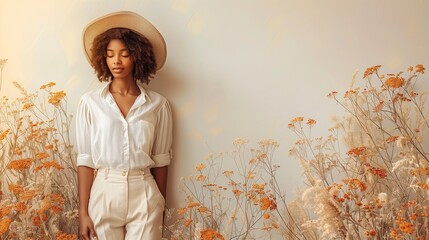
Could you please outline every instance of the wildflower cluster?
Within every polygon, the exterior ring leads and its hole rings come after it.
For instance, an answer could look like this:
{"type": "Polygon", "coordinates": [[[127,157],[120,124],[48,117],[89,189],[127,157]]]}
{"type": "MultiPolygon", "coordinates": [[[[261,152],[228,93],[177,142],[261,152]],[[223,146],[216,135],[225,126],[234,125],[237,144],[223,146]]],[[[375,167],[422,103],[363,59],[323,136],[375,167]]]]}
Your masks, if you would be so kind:
{"type": "Polygon", "coordinates": [[[66,94],[62,91],[53,93],[52,89],[55,83],[49,83],[41,87],[41,92],[29,93],[17,83],[13,83],[21,92],[22,97],[12,101],[6,97],[0,98],[0,175],[1,179],[0,184],[1,189],[0,202],[0,239],[76,239],[77,225],[77,203],[76,188],[77,184],[76,173],[76,167],[74,162],[75,154],[69,138],[69,129],[71,117],[67,114],[66,103],[66,94]]]}
{"type": "Polygon", "coordinates": [[[418,79],[426,70],[423,65],[419,64],[402,72],[384,75],[380,73],[381,65],[368,68],[365,72],[361,83],[363,86],[346,91],[342,100],[336,90],[327,95],[336,101],[348,114],[342,119],[338,120],[335,126],[329,130],[330,136],[322,138],[315,138],[311,136],[314,120],[305,121],[303,117],[294,118],[289,125],[290,130],[296,134],[299,139],[289,153],[300,161],[309,187],[303,191],[300,199],[305,207],[314,211],[316,215],[308,215],[308,220],[303,225],[303,231],[314,233],[310,239],[429,239],[429,224],[427,220],[429,205],[429,158],[426,140],[429,130],[428,110],[426,104],[427,92],[418,92],[415,87],[418,79]],[[345,146],[347,150],[344,154],[341,150],[345,146]],[[339,142],[340,137],[345,143],[339,142]]]}
{"type": "MultiPolygon", "coordinates": [[[[169,233],[171,239],[268,239],[274,236],[279,236],[281,226],[287,226],[291,217],[287,212],[287,206],[285,202],[285,195],[281,192],[274,175],[279,167],[273,164],[273,158],[274,152],[278,145],[276,141],[270,139],[259,141],[257,149],[247,149],[247,140],[240,138],[233,142],[234,150],[226,153],[210,154],[203,163],[198,164],[195,169],[197,173],[182,180],[186,201],[184,206],[176,210],[176,219],[173,223],[164,227],[164,232],[169,233]],[[225,160],[230,158],[234,161],[236,169],[223,169],[222,165],[225,160]]],[[[298,234],[284,228],[285,232],[290,235],[298,234]]],[[[172,219],[172,210],[169,210],[168,218],[172,219]]]]}

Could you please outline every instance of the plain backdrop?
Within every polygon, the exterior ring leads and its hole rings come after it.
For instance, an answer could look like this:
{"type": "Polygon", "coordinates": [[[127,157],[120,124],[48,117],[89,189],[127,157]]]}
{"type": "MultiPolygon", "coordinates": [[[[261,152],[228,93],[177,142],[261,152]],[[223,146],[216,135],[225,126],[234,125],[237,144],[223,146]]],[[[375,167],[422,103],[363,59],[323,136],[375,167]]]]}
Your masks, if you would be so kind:
{"type": "MultiPolygon", "coordinates": [[[[250,147],[255,147],[258,140],[268,138],[275,139],[281,144],[274,159],[281,167],[277,178],[290,199],[294,196],[296,188],[302,185],[301,169],[298,162],[286,154],[297,138],[286,128],[289,121],[296,116],[312,117],[318,121],[313,134],[323,136],[331,125],[331,117],[344,115],[342,109],[325,95],[332,91],[344,92],[348,89],[353,75],[357,72],[357,80],[361,79],[364,70],[368,67],[379,64],[383,65],[382,71],[395,73],[420,63],[429,67],[429,19],[427,15],[429,1],[421,0],[263,0],[81,0],[67,1],[45,0],[0,0],[0,59],[9,59],[4,67],[1,94],[13,98],[18,96],[18,92],[12,84],[15,80],[30,91],[36,91],[40,85],[52,81],[57,83],[56,90],[66,90],[68,99],[68,111],[74,115],[79,98],[84,92],[101,86],[83,55],[81,37],[82,29],[92,19],[113,11],[126,10],[134,11],[144,16],[156,26],[164,36],[168,46],[168,58],[166,64],[149,86],[170,100],[174,113],[174,159],[170,167],[167,205],[171,207],[179,206],[184,200],[177,187],[180,178],[194,173],[196,164],[202,162],[207,153],[230,150],[234,139],[238,137],[248,138],[250,147]]],[[[226,162],[225,169],[232,167],[232,163],[226,162]]]]}

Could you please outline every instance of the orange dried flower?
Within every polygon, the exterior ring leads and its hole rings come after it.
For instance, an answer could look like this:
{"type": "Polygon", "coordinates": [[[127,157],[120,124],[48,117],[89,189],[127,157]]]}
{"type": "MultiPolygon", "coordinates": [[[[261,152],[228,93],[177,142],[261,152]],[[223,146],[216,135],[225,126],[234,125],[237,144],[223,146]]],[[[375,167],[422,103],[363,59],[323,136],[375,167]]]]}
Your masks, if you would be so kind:
{"type": "Polygon", "coordinates": [[[303,121],[305,119],[302,117],[296,117],[292,119],[291,122],[292,123],[298,123],[303,121]]]}
{"type": "Polygon", "coordinates": [[[8,169],[12,169],[18,171],[22,171],[27,169],[30,168],[31,165],[33,161],[34,160],[30,158],[26,158],[24,159],[20,159],[12,161],[5,167],[8,169]]]}
{"type": "Polygon", "coordinates": [[[202,206],[203,207],[199,207],[198,210],[201,214],[202,213],[209,211],[210,210],[206,207],[202,206]]]}
{"type": "Polygon", "coordinates": [[[224,237],[219,233],[213,229],[209,228],[208,228],[201,231],[201,239],[204,240],[216,240],[214,239],[224,240],[224,237]]]}
{"type": "Polygon", "coordinates": [[[48,101],[50,103],[55,106],[59,106],[60,102],[66,95],[67,94],[63,91],[58,91],[60,92],[52,92],[48,93],[50,94],[48,101]]]}
{"type": "Polygon", "coordinates": [[[377,65],[373,66],[369,68],[367,68],[365,72],[364,73],[364,74],[363,78],[365,78],[369,76],[378,71],[378,69],[382,66],[380,65],[377,65]]]}
{"type": "Polygon", "coordinates": [[[22,201],[30,200],[31,199],[36,195],[38,191],[35,189],[31,189],[33,190],[29,190],[21,193],[19,197],[22,201]]]}
{"type": "Polygon", "coordinates": [[[36,153],[35,156],[37,160],[41,160],[46,158],[49,157],[49,154],[48,154],[44,152],[38,152],[40,153],[36,153]]]}
{"type": "Polygon", "coordinates": [[[366,231],[365,234],[367,236],[373,236],[371,237],[377,236],[377,232],[374,230],[368,230],[370,231],[366,231]]]}
{"type": "Polygon", "coordinates": [[[347,91],[346,91],[344,95],[345,98],[349,97],[353,94],[356,94],[357,93],[359,89],[351,89],[347,91]]]}
{"type": "Polygon", "coordinates": [[[391,229],[390,236],[392,237],[396,237],[398,234],[397,229],[393,229],[392,231],[391,229]]]}
{"type": "Polygon", "coordinates": [[[56,240],[77,240],[77,235],[73,234],[67,234],[60,231],[58,233],[57,231],[56,240]]]}
{"type": "Polygon", "coordinates": [[[411,175],[416,176],[423,174],[428,175],[429,175],[429,167],[422,167],[420,168],[415,168],[410,171],[411,175]]]}
{"type": "Polygon", "coordinates": [[[404,233],[408,234],[412,234],[414,231],[414,226],[413,224],[406,221],[401,221],[399,224],[399,229],[404,233]]]}
{"type": "Polygon", "coordinates": [[[277,207],[276,203],[272,200],[266,197],[262,197],[260,200],[261,211],[262,210],[269,210],[267,209],[273,210],[277,208],[277,207]]]}
{"type": "Polygon", "coordinates": [[[363,154],[366,149],[366,147],[355,147],[357,148],[353,148],[348,151],[347,154],[353,156],[357,157],[358,156],[362,156],[363,154]]]}
{"type": "Polygon", "coordinates": [[[0,133],[0,141],[4,139],[5,139],[5,138],[10,131],[10,129],[8,129],[0,133]]]}
{"type": "Polygon", "coordinates": [[[307,125],[312,126],[315,124],[316,124],[316,120],[312,119],[308,119],[307,121],[307,125]]]}
{"type": "Polygon", "coordinates": [[[269,219],[270,218],[270,214],[267,213],[263,215],[264,219],[269,219]]]}
{"type": "Polygon", "coordinates": [[[198,181],[203,181],[205,178],[205,176],[201,174],[197,176],[196,179],[198,181]]]}
{"type": "Polygon", "coordinates": [[[18,195],[24,191],[24,186],[16,184],[17,185],[13,184],[9,184],[8,188],[10,192],[15,194],[18,195]]]}
{"type": "Polygon", "coordinates": [[[387,171],[385,169],[373,167],[370,167],[368,170],[370,173],[374,175],[379,177],[380,178],[386,178],[387,176],[387,171]]]}
{"type": "Polygon", "coordinates": [[[32,107],[33,106],[35,105],[31,103],[26,103],[28,104],[24,104],[22,108],[24,110],[26,110],[32,107]]]}
{"type": "Polygon", "coordinates": [[[394,76],[395,77],[390,77],[385,81],[385,85],[392,88],[398,88],[402,86],[404,82],[404,79],[402,77],[398,77],[394,76]]]}
{"type": "Polygon", "coordinates": [[[422,64],[418,64],[415,66],[415,70],[417,73],[421,73],[424,74],[425,69],[426,70],[422,64]]]}
{"type": "Polygon", "coordinates": [[[196,207],[202,205],[199,203],[195,202],[191,202],[187,204],[189,205],[186,207],[191,208],[196,207]]]}
{"type": "Polygon", "coordinates": [[[63,210],[61,206],[63,205],[65,201],[61,194],[50,194],[46,196],[45,197],[42,201],[41,208],[42,212],[46,212],[44,211],[50,209],[55,213],[58,213],[62,211],[63,210]]]}
{"type": "Polygon", "coordinates": [[[205,164],[201,163],[199,164],[195,167],[196,171],[200,171],[204,169],[205,169],[206,165],[205,167],[205,164]]]}
{"type": "Polygon", "coordinates": [[[363,192],[367,189],[367,184],[361,180],[355,178],[352,178],[348,179],[343,179],[342,181],[346,184],[349,189],[361,189],[359,190],[363,192]]]}
{"type": "Polygon", "coordinates": [[[21,202],[18,202],[15,206],[15,207],[17,211],[22,213],[26,213],[26,212],[28,208],[28,207],[25,203],[21,202]]]}
{"type": "Polygon", "coordinates": [[[33,170],[36,172],[37,172],[44,168],[48,169],[50,168],[54,168],[58,170],[62,170],[64,169],[57,161],[53,160],[51,161],[44,162],[33,170]]]}
{"type": "Polygon", "coordinates": [[[240,196],[243,192],[237,189],[233,189],[232,192],[233,192],[235,197],[240,197],[240,196]]]}
{"type": "Polygon", "coordinates": [[[258,194],[264,194],[265,192],[265,185],[267,184],[258,184],[254,183],[253,185],[252,183],[252,191],[253,191],[258,194]]]}
{"type": "Polygon", "coordinates": [[[227,177],[229,177],[235,173],[232,171],[224,171],[223,174],[227,177]]]}
{"type": "Polygon", "coordinates": [[[398,136],[391,136],[387,138],[386,141],[387,143],[396,142],[396,140],[400,137],[398,136]]]}
{"type": "Polygon", "coordinates": [[[337,91],[333,91],[326,96],[331,97],[335,97],[337,93],[338,95],[338,92],[337,91]]]}
{"type": "Polygon", "coordinates": [[[37,216],[33,216],[31,219],[32,224],[35,226],[40,226],[44,223],[43,222],[40,217],[39,215],[35,215],[37,216]]]}
{"type": "Polygon", "coordinates": [[[233,189],[232,191],[236,197],[240,197],[240,196],[242,193],[243,192],[237,189],[233,189]]]}
{"type": "Polygon", "coordinates": [[[9,227],[12,221],[10,218],[7,217],[0,220],[0,233],[1,235],[6,233],[9,229],[9,227]]]}
{"type": "Polygon", "coordinates": [[[177,210],[177,213],[181,215],[185,214],[187,210],[187,208],[181,208],[177,210]]]}
{"type": "Polygon", "coordinates": [[[47,145],[46,144],[45,149],[48,150],[53,149],[53,145],[51,144],[47,145]]]}
{"type": "Polygon", "coordinates": [[[8,216],[12,208],[12,206],[4,206],[0,208],[0,218],[5,217],[3,216],[8,216]]]}
{"type": "Polygon", "coordinates": [[[189,227],[193,221],[192,219],[186,219],[185,224],[186,227],[189,227]]]}
{"type": "Polygon", "coordinates": [[[40,89],[45,89],[49,87],[55,86],[57,84],[53,82],[48,82],[50,83],[41,86],[40,89]]]}
{"type": "Polygon", "coordinates": [[[380,101],[378,105],[374,107],[373,112],[379,112],[383,109],[384,103],[384,101],[380,101]]]}

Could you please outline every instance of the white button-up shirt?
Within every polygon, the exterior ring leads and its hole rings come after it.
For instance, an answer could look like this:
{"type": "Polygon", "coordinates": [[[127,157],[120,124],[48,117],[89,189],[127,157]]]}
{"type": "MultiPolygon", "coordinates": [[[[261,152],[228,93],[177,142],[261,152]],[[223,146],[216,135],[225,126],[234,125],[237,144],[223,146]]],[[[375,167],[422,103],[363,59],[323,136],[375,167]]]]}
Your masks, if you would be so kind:
{"type": "Polygon", "coordinates": [[[93,168],[107,168],[121,170],[141,169],[166,166],[170,163],[171,159],[172,131],[172,121],[171,110],[167,100],[159,94],[139,86],[141,93],[136,99],[127,116],[123,116],[112,95],[109,90],[109,83],[101,89],[91,91],[83,95],[78,106],[76,117],[76,138],[78,154],[77,161],[77,166],[87,166],[93,168]]]}

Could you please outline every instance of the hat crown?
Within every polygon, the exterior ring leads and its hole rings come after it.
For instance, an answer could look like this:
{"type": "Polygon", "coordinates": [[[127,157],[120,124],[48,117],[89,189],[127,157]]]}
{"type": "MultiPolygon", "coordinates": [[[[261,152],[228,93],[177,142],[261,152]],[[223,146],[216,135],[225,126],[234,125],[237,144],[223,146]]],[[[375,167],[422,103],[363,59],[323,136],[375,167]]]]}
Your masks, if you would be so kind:
{"type": "Polygon", "coordinates": [[[166,60],[166,44],[164,39],[160,32],[155,27],[155,26],[142,16],[134,12],[128,11],[118,11],[120,12],[115,12],[99,17],[92,21],[84,28],[83,35],[83,47],[86,58],[91,64],[91,49],[93,41],[97,36],[112,28],[127,28],[138,34],[142,35],[148,39],[152,46],[156,61],[157,66],[157,70],[161,69],[166,60]]]}

